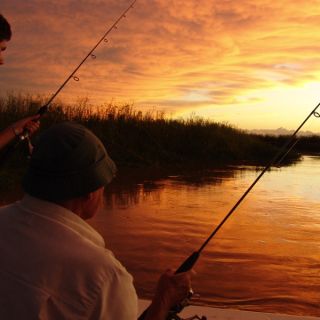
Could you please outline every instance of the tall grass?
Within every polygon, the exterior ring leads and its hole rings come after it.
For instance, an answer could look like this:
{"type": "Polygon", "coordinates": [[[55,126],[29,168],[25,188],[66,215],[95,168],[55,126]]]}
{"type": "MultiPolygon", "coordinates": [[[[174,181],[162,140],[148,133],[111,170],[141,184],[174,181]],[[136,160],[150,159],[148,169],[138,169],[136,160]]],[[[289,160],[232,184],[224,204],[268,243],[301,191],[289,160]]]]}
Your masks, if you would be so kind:
{"type": "MultiPolygon", "coordinates": [[[[155,111],[143,112],[138,110],[131,105],[124,105],[118,106],[111,104],[106,104],[97,106],[91,105],[88,99],[82,99],[75,105],[68,105],[59,101],[52,104],[50,110],[41,120],[41,131],[54,124],[62,121],[71,120],[83,124],[94,132],[103,142],[112,158],[121,166],[148,166],[152,165],[165,166],[177,166],[188,165],[207,166],[220,165],[243,162],[254,162],[263,165],[276,151],[275,147],[263,141],[256,136],[250,135],[227,124],[214,122],[195,116],[184,119],[173,119],[160,112],[155,111]]],[[[0,128],[3,128],[15,121],[25,116],[35,114],[47,99],[43,96],[21,95],[11,95],[0,98],[0,128]]],[[[0,168],[1,173],[8,172],[9,168],[19,171],[23,170],[26,163],[25,156],[22,152],[18,152],[15,156],[10,159],[5,170],[0,168]]]]}

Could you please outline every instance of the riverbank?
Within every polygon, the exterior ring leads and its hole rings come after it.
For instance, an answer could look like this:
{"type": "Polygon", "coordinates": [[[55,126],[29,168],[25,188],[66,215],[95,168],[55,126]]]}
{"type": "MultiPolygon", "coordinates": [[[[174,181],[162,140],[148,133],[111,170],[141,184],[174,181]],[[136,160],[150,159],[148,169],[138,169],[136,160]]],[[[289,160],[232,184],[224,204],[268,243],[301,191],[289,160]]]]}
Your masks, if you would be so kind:
{"type": "MultiPolygon", "coordinates": [[[[102,140],[111,156],[119,167],[142,168],[150,167],[155,168],[172,167],[177,168],[190,166],[195,167],[208,167],[232,164],[247,163],[253,163],[259,165],[264,165],[273,157],[277,150],[276,146],[258,136],[249,134],[224,123],[219,123],[194,116],[187,119],[171,119],[161,112],[154,111],[144,112],[137,110],[131,105],[118,106],[111,104],[106,104],[98,106],[91,105],[87,99],[83,99],[76,105],[69,105],[59,102],[52,104],[49,112],[42,118],[40,132],[53,124],[68,120],[75,121],[84,125],[90,129],[102,140]]],[[[11,124],[18,119],[37,112],[47,99],[41,96],[19,95],[8,95],[0,98],[0,127],[3,128],[11,124]]],[[[25,168],[27,159],[24,148],[20,148],[0,169],[1,188],[10,188],[16,181],[15,177],[20,177],[25,168]]],[[[293,159],[298,159],[299,155],[295,154],[293,159]]],[[[37,134],[33,139],[37,140],[37,134]]]]}

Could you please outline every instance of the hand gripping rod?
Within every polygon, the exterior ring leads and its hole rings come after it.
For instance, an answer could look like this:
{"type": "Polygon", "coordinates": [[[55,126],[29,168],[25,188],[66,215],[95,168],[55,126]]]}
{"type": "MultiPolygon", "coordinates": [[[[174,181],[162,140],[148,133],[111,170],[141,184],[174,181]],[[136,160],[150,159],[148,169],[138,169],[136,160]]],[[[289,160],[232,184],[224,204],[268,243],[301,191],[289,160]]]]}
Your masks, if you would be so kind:
{"type": "MultiPolygon", "coordinates": [[[[175,272],[176,274],[184,272],[191,270],[196,263],[199,258],[201,253],[207,245],[216,234],[222,227],[253,188],[262,177],[276,162],[282,155],[287,153],[286,150],[291,144],[294,140],[297,134],[304,125],[309,119],[313,115],[319,119],[320,115],[317,110],[320,105],[319,103],[311,112],[284,144],[282,147],[265,167],[253,182],[244,193],[227,214],[219,224],[205,241],[199,249],[191,254],[179,267],[175,272]]],[[[138,320],[143,320],[147,314],[148,308],[141,314],[138,320]]],[[[179,312],[183,309],[178,307],[179,312]]],[[[172,313],[178,313],[173,311],[172,313]]]]}

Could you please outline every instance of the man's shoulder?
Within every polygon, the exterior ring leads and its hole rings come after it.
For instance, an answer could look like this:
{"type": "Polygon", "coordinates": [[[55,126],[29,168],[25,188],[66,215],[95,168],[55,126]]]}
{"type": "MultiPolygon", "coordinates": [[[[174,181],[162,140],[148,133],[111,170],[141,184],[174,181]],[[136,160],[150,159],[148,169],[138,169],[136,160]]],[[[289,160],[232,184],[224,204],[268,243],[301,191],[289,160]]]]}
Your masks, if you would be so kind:
{"type": "Polygon", "coordinates": [[[0,206],[0,220],[4,221],[11,218],[13,213],[16,211],[16,202],[13,203],[0,206]]]}
{"type": "Polygon", "coordinates": [[[0,212],[5,212],[9,210],[13,210],[11,209],[14,208],[16,202],[8,204],[0,205],[0,212]]]}
{"type": "Polygon", "coordinates": [[[115,277],[119,278],[120,277],[131,277],[124,266],[121,263],[114,255],[113,252],[105,248],[93,245],[90,244],[91,249],[87,252],[87,256],[85,258],[80,252],[80,258],[82,261],[82,266],[94,270],[94,273],[99,277],[111,279],[115,277]]]}

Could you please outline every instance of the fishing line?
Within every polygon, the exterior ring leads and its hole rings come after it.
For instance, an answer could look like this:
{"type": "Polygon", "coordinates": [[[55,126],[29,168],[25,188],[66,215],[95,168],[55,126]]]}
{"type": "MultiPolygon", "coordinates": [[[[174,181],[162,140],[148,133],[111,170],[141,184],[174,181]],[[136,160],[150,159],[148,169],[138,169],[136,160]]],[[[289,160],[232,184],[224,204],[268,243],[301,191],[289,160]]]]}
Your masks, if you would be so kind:
{"type": "MultiPolygon", "coordinates": [[[[294,132],[265,167],[253,182],[243,194],[218,225],[204,242],[199,249],[191,254],[179,267],[176,271],[176,274],[184,272],[191,270],[196,263],[200,256],[200,255],[205,248],[216,234],[222,227],[250,192],[257,183],[268,170],[275,164],[283,159],[288,153],[287,148],[295,142],[296,136],[300,130],[309,119],[311,116],[315,116],[316,118],[320,118],[320,114],[316,111],[320,105],[320,102],[318,104],[305,119],[294,132]]],[[[171,310],[168,316],[167,320],[176,319],[176,314],[180,312],[184,307],[183,305],[180,305],[171,310]]],[[[148,307],[141,315],[137,320],[143,320],[148,312],[148,307]]],[[[289,152],[292,148],[292,145],[289,150],[289,152]]]]}
{"type": "MultiPolygon", "coordinates": [[[[125,18],[127,13],[133,8],[137,0],[134,0],[130,5],[119,17],[112,25],[103,35],[99,40],[83,59],[79,64],[71,73],[56,91],[50,98],[45,105],[38,110],[37,115],[41,116],[46,113],[49,109],[50,105],[52,102],[67,84],[72,78],[75,82],[81,80],[75,75],[76,73],[86,61],[90,56],[92,59],[96,59],[96,55],[93,53],[99,45],[103,42],[107,43],[108,41],[107,36],[114,30],[118,28],[117,26],[120,21],[125,18]]],[[[29,132],[25,129],[21,134],[17,135],[16,139],[7,148],[2,154],[0,160],[1,164],[15,148],[23,141],[29,139],[29,132]]]]}

